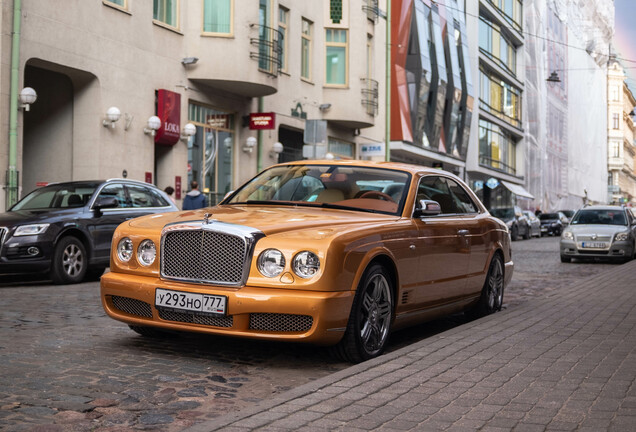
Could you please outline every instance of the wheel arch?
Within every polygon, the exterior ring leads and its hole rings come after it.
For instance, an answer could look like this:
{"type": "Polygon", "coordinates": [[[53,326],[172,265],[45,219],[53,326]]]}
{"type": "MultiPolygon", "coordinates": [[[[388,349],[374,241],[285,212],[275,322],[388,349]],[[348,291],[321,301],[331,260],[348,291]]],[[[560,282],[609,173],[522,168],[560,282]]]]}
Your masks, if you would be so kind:
{"type": "Polygon", "coordinates": [[[92,246],[89,238],[87,234],[80,229],[74,227],[70,227],[62,230],[57,236],[55,240],[55,247],[60,242],[62,238],[69,237],[74,237],[81,241],[83,245],[89,261],[92,259],[92,246]]]}

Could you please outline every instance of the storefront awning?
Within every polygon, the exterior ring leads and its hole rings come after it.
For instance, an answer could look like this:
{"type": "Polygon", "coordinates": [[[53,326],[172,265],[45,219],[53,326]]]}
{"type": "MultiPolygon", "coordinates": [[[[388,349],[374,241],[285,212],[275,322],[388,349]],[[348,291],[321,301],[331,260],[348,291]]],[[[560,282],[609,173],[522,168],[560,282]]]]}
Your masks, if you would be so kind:
{"type": "Polygon", "coordinates": [[[509,191],[518,196],[522,198],[530,199],[534,200],[534,196],[527,191],[523,186],[512,183],[502,180],[501,181],[502,185],[508,189],[509,191]]]}

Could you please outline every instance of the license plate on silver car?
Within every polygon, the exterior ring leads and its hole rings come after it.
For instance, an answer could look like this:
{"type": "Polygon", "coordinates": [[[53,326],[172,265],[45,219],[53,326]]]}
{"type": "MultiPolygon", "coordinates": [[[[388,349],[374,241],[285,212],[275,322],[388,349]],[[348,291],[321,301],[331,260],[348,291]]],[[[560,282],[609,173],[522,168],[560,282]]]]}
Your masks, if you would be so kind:
{"type": "Polygon", "coordinates": [[[179,291],[169,290],[157,288],[155,295],[155,303],[156,307],[178,311],[186,311],[203,314],[224,315],[226,314],[227,297],[223,296],[212,295],[179,291]]]}
{"type": "Polygon", "coordinates": [[[603,242],[582,242],[582,247],[585,248],[594,248],[603,249],[607,248],[607,243],[603,242]]]}

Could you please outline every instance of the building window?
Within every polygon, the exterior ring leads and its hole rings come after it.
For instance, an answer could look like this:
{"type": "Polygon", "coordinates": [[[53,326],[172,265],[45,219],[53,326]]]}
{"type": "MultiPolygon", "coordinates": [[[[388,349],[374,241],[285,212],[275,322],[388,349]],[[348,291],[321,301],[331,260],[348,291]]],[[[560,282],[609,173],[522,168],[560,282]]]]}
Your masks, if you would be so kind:
{"type": "Polygon", "coordinates": [[[347,86],[348,67],[347,62],[348,55],[347,30],[339,29],[326,29],[326,84],[330,85],[347,86]]]}
{"type": "Polygon", "coordinates": [[[165,24],[171,27],[178,28],[178,4],[179,0],[153,0],[153,18],[154,20],[165,24]]]}
{"type": "Polygon", "coordinates": [[[522,31],[523,5],[522,0],[487,0],[497,8],[504,14],[504,18],[511,24],[519,31],[522,31]]]}
{"type": "Polygon", "coordinates": [[[127,0],[103,0],[103,3],[116,6],[121,9],[127,9],[127,0]]]}
{"type": "Polygon", "coordinates": [[[480,69],[480,108],[506,121],[515,127],[520,127],[521,117],[521,91],[504,81],[486,73],[480,69]]]}
{"type": "Polygon", "coordinates": [[[354,159],[354,144],[349,142],[342,141],[336,138],[328,137],[328,152],[332,153],[336,158],[341,159],[354,159]]]}
{"type": "Polygon", "coordinates": [[[613,129],[616,130],[620,129],[620,125],[619,114],[617,113],[613,113],[612,118],[613,129]]]}
{"type": "Polygon", "coordinates": [[[480,118],[479,123],[479,163],[481,165],[503,171],[510,174],[516,175],[516,144],[511,135],[498,126],[480,118]]]}
{"type": "Polygon", "coordinates": [[[302,20],[301,49],[301,76],[303,79],[310,80],[312,79],[311,70],[312,41],[312,27],[313,25],[310,21],[303,18],[302,20]]]}
{"type": "Polygon", "coordinates": [[[201,191],[207,195],[210,205],[216,205],[232,188],[234,141],[235,120],[233,114],[197,104],[189,104],[188,121],[196,125],[196,132],[188,141],[188,185],[193,179],[199,183],[201,191]]]}
{"type": "Polygon", "coordinates": [[[233,0],[204,0],[203,9],[203,33],[215,35],[231,35],[233,32],[233,0]]]}
{"type": "Polygon", "coordinates": [[[611,85],[611,100],[614,101],[619,101],[619,95],[618,86],[613,85],[612,87],[611,85]]]}
{"type": "Polygon", "coordinates": [[[615,158],[619,158],[620,156],[620,143],[616,142],[611,142],[610,145],[610,152],[609,156],[615,158]]]}
{"type": "Polygon", "coordinates": [[[280,51],[280,68],[282,72],[287,72],[288,68],[288,61],[287,57],[288,51],[288,32],[289,12],[290,11],[282,7],[279,7],[279,30],[281,39],[279,42],[281,50],[280,51]]]}
{"type": "Polygon", "coordinates": [[[516,76],[516,68],[517,64],[516,60],[517,52],[515,45],[500,33],[500,27],[488,21],[484,17],[480,17],[479,28],[479,45],[481,52],[491,58],[516,76]]]}

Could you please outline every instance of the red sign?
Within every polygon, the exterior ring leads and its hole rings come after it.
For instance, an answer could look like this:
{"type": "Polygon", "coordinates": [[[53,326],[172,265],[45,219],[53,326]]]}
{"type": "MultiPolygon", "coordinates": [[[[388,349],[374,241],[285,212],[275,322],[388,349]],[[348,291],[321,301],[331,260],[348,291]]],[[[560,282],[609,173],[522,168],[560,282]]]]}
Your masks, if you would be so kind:
{"type": "Polygon", "coordinates": [[[180,200],[181,198],[181,190],[182,192],[181,186],[182,188],[181,180],[181,176],[175,176],[175,199],[180,200]]]}
{"type": "Polygon", "coordinates": [[[249,130],[256,130],[275,129],[275,115],[274,111],[269,113],[251,113],[250,117],[249,130]]]}
{"type": "Polygon", "coordinates": [[[152,184],[152,173],[150,172],[145,172],[145,182],[151,184],[152,184]]]}
{"type": "Polygon", "coordinates": [[[157,91],[157,115],[161,121],[161,126],[157,131],[155,137],[155,143],[159,144],[172,145],[176,144],[180,138],[180,94],[167,90],[161,89],[157,91]]]}

